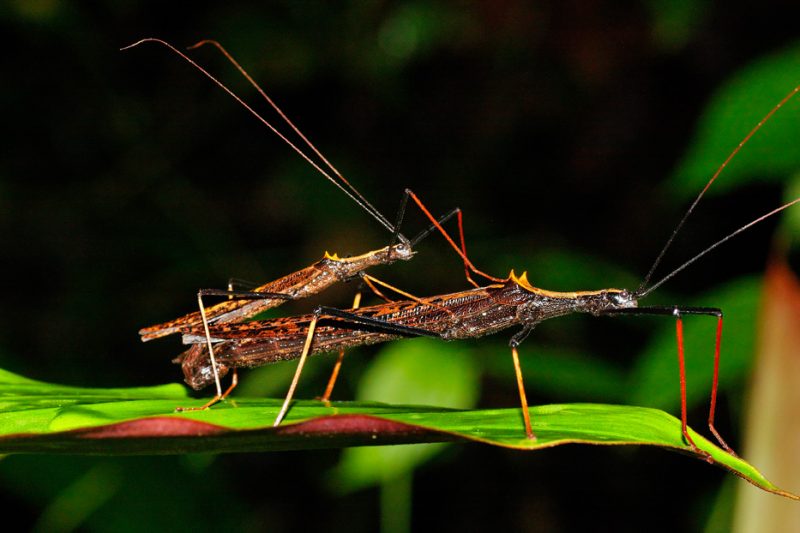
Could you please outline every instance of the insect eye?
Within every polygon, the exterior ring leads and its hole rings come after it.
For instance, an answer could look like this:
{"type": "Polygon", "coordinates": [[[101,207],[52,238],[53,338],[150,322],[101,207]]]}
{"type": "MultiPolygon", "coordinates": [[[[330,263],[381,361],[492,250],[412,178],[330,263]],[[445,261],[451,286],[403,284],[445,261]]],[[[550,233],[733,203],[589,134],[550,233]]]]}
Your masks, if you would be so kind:
{"type": "Polygon", "coordinates": [[[414,254],[410,244],[405,242],[400,243],[396,244],[394,248],[394,252],[400,256],[405,257],[409,257],[414,254]]]}
{"type": "Polygon", "coordinates": [[[626,303],[629,299],[629,295],[626,290],[625,291],[617,292],[609,293],[611,300],[616,304],[622,304],[626,303]]]}

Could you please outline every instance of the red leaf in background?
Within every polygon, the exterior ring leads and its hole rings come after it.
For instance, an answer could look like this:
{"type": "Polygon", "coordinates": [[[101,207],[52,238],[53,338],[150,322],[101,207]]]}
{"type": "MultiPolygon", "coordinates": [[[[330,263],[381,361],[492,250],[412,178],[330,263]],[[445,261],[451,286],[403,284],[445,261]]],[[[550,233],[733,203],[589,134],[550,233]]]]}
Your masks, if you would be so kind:
{"type": "MultiPolygon", "coordinates": [[[[744,454],[774,480],[777,485],[794,492],[800,490],[800,282],[781,258],[772,262],[766,273],[764,293],[759,322],[759,332],[756,357],[745,428],[744,454]]],[[[800,520],[800,505],[778,498],[772,498],[763,493],[750,490],[740,483],[734,528],[739,531],[796,531],[800,520]]]]}

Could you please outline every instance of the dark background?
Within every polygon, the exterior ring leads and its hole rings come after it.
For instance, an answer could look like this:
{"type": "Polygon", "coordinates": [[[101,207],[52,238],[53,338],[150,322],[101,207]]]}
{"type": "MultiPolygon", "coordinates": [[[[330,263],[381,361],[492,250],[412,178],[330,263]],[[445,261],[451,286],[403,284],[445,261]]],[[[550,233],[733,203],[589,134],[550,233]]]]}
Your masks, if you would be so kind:
{"type": "MultiPolygon", "coordinates": [[[[205,37],[221,40],[335,165],[391,219],[405,187],[413,188],[437,214],[457,205],[464,209],[470,255],[478,266],[497,275],[530,268],[539,253],[557,250],[612,274],[582,280],[584,286],[547,286],[548,272],[530,272],[532,283],[561,291],[638,283],[688,203],[663,186],[687,147],[705,103],[724,80],[752,61],[793,44],[800,10],[793,2],[764,2],[748,7],[689,0],[658,8],[659,2],[342,2],[227,2],[216,5],[131,2],[96,3],[17,0],[0,9],[3,80],[0,97],[4,133],[0,156],[0,232],[6,283],[0,314],[0,362],[5,369],[37,379],[83,386],[141,386],[179,380],[179,369],[169,362],[180,348],[173,340],[141,345],[135,331],[192,309],[196,288],[223,286],[229,276],[258,281],[277,277],[317,260],[325,250],[354,255],[386,244],[388,235],[219,90],[165,49],[150,44],[124,53],[117,49],[143,37],[157,36],[183,47],[205,37]]],[[[71,490],[103,495],[84,505],[83,529],[199,527],[286,531],[314,528],[368,532],[378,526],[378,489],[340,496],[323,481],[338,451],[178,458],[120,459],[7,458],[2,464],[3,508],[31,526],[71,490]]],[[[414,475],[413,523],[417,528],[564,530],[583,528],[622,530],[655,520],[665,529],[701,530],[725,473],[659,450],[573,447],[526,454],[470,445],[449,449],[414,475]]],[[[712,199],[692,221],[667,262],[674,265],[738,225],[778,204],[782,190],[775,185],[751,185],[712,199]]],[[[769,224],[669,283],[668,300],[697,294],[737,276],[762,270],[771,243],[769,224]]],[[[542,329],[543,339],[628,364],[648,340],[648,325],[582,320],[542,329]]],[[[375,273],[419,295],[465,288],[458,258],[435,236],[421,245],[419,258],[375,273]]],[[[254,95],[217,53],[203,49],[192,55],[249,99],[254,95]]],[[[486,380],[479,405],[515,405],[511,381],[486,380]]],[[[348,398],[369,352],[354,365],[336,396],[348,398]]],[[[323,302],[346,305],[354,288],[341,286],[322,297],[323,302]]],[[[424,226],[421,216],[409,209],[408,235],[424,226]]],[[[505,335],[485,345],[504,353],[505,335]]],[[[314,302],[287,307],[286,313],[309,308],[314,302]]],[[[550,400],[531,391],[534,404],[550,400]]],[[[738,435],[729,415],[727,434],[738,435]]]]}

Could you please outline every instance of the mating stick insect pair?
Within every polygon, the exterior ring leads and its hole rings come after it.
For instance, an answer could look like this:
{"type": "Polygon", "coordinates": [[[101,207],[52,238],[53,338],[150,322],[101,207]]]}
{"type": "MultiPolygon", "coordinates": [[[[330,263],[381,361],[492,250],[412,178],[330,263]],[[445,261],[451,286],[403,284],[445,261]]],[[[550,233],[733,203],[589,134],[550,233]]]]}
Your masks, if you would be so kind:
{"type": "Polygon", "coordinates": [[[336,185],[393,234],[389,246],[344,260],[328,254],[316,264],[249,291],[227,290],[201,290],[198,294],[199,311],[166,323],[141,329],[142,341],[180,332],[191,348],[175,360],[182,364],[187,383],[197,390],[214,382],[217,394],[203,409],[226,397],[236,384],[236,368],[254,367],[282,360],[299,359],[294,378],[274,425],[279,425],[287,412],[308,355],[339,351],[338,359],[322,400],[328,400],[341,364],[343,352],[347,348],[409,337],[425,336],[447,340],[481,337],[515,326],[522,327],[509,341],[519,392],[526,437],[535,440],[518,355],[519,346],[540,321],[573,313],[588,313],[596,316],[641,315],[662,315],[675,317],[680,383],[682,435],[689,447],[703,456],[687,431],[687,419],[683,331],[683,315],[703,315],[717,318],[713,376],[708,423],[709,429],[723,448],[734,453],[714,427],[723,319],[722,309],[712,307],[662,306],[639,306],[639,301],[696,261],[731,238],[799,202],[797,198],[749,222],[701,251],[653,284],[652,277],[668,249],[703,196],[743,145],[800,89],[796,87],[757,124],[722,163],[683,216],[637,290],[614,289],[568,292],[550,291],[531,286],[525,273],[517,277],[512,270],[508,278],[497,278],[478,270],[467,256],[461,211],[456,209],[437,220],[414,193],[407,189],[395,225],[388,222],[314,147],[249,76],[218,43],[204,41],[195,46],[210,43],[218,47],[332,173],[333,177],[262,117],[195,62],[169,44],[157,39],[144,39],[127,48],[154,41],[171,49],[216,83],[295,150],[326,178],[336,185]],[[433,230],[439,232],[462,259],[467,279],[474,288],[454,293],[421,298],[410,295],[365,273],[372,266],[410,259],[414,255],[413,246],[433,230]],[[285,302],[317,294],[335,282],[359,277],[387,303],[359,308],[360,294],[349,311],[319,306],[309,315],[245,322],[257,313],[285,302]],[[399,230],[408,197],[412,199],[432,225],[410,241],[399,230]],[[460,242],[456,243],[442,225],[457,214],[460,242]],[[202,297],[211,295],[237,298],[206,308],[202,297]],[[393,302],[384,297],[378,286],[397,292],[408,299],[393,302]],[[234,372],[231,387],[223,393],[220,378],[232,368],[234,372]],[[482,287],[471,276],[486,278],[490,283],[482,287]]]}

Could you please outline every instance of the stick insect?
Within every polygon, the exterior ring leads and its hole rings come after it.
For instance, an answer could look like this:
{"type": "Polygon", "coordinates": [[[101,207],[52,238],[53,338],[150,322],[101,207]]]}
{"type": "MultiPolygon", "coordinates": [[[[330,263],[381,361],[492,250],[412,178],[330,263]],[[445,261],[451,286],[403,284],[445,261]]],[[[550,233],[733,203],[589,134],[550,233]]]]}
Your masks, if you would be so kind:
{"type": "MultiPolygon", "coordinates": [[[[177,333],[187,328],[201,327],[207,332],[210,325],[241,322],[289,300],[297,300],[318,294],[335,283],[360,278],[378,295],[383,296],[374,284],[375,278],[365,274],[365,270],[374,266],[391,264],[399,260],[407,261],[415,255],[414,246],[436,228],[432,225],[412,239],[405,237],[400,230],[409,194],[404,194],[394,225],[370,203],[307,138],[228,52],[216,41],[204,40],[189,48],[194,49],[207,44],[215,46],[239,71],[311,151],[317,157],[316,161],[228,88],[193,60],[170,44],[160,39],[146,38],[121,49],[127,50],[147,42],[163,45],[182,58],[226,92],[310,164],[315,170],[341,190],[380,224],[392,233],[390,245],[357,256],[342,258],[326,252],[321,260],[307,267],[249,290],[235,290],[231,280],[227,289],[200,289],[197,294],[198,310],[167,322],[143,328],[139,332],[143,342],[177,333]],[[209,296],[229,296],[228,300],[209,307],[204,304],[203,298],[209,296]]],[[[213,346],[207,333],[205,358],[210,361],[205,378],[213,379],[216,387],[216,396],[200,409],[208,407],[228,396],[239,381],[234,373],[231,386],[223,392],[213,346]]],[[[328,401],[342,362],[343,353],[341,351],[322,399],[328,401]]],[[[457,207],[436,221],[441,224],[457,214],[461,221],[461,212],[457,207]]],[[[354,299],[354,307],[358,307],[360,300],[360,290],[354,299]]],[[[187,382],[193,383],[187,373],[187,382]]]]}
{"type": "Polygon", "coordinates": [[[512,336],[509,343],[518,386],[526,437],[534,438],[517,349],[538,323],[548,319],[574,313],[586,313],[597,316],[642,315],[673,316],[676,322],[681,404],[681,430],[686,443],[699,454],[708,456],[697,447],[687,429],[686,387],[683,333],[683,317],[687,315],[711,316],[717,319],[713,377],[708,422],[709,430],[727,452],[734,453],[714,426],[722,334],[723,312],[717,307],[661,306],[640,306],[639,301],[716,248],[755,225],[800,202],[799,197],[749,222],[707,247],[652,284],[654,273],[679,232],[706,192],[749,139],[789,100],[800,90],[798,85],[787,95],[751,130],[719,167],[692,203],[669,237],[637,289],[604,289],[592,291],[556,292],[535,287],[528,282],[526,272],[518,276],[512,270],[508,278],[496,278],[478,270],[467,256],[462,224],[459,226],[461,242],[459,246],[412,191],[406,191],[463,261],[468,279],[476,288],[454,293],[387,303],[358,309],[344,310],[319,306],[309,315],[245,323],[213,325],[207,332],[191,327],[183,331],[184,344],[193,344],[184,360],[195,379],[192,384],[196,388],[204,387],[203,370],[209,364],[204,342],[210,337],[214,344],[221,370],[239,367],[254,367],[282,360],[299,359],[295,375],[275,423],[279,425],[287,411],[306,360],[309,355],[388,341],[406,337],[425,336],[446,340],[472,338],[492,334],[513,326],[521,326],[521,330],[512,336]],[[479,286],[470,276],[470,272],[489,279],[490,285],[479,286]]]}

